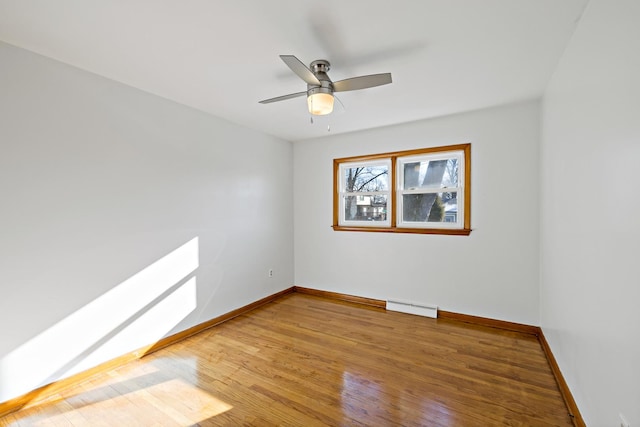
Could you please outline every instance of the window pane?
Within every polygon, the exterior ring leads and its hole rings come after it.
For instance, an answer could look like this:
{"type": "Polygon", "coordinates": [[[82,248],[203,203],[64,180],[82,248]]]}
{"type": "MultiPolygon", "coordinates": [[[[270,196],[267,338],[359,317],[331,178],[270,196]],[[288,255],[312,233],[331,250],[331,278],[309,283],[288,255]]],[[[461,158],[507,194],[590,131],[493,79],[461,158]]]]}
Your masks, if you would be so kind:
{"type": "Polygon", "coordinates": [[[345,196],[345,221],[385,221],[387,218],[387,195],[360,195],[358,196],[345,196]]]}
{"type": "Polygon", "coordinates": [[[344,183],[346,192],[363,192],[388,191],[389,187],[388,182],[389,179],[388,166],[384,165],[379,165],[381,166],[353,167],[344,169],[344,183]]]}
{"type": "Polygon", "coordinates": [[[403,205],[403,222],[447,222],[456,223],[458,220],[458,204],[456,192],[445,192],[441,193],[413,194],[405,194],[402,199],[403,205]]]}
{"type": "Polygon", "coordinates": [[[405,163],[403,172],[404,184],[403,189],[430,188],[455,187],[458,185],[458,158],[446,159],[405,163]]]}

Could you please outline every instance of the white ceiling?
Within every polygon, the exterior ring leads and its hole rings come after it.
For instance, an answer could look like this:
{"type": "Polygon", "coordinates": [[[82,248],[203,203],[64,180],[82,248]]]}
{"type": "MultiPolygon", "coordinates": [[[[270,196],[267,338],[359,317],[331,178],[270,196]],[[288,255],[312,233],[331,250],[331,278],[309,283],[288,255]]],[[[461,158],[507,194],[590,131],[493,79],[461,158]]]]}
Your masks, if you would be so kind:
{"type": "Polygon", "coordinates": [[[263,132],[293,141],[327,135],[328,124],[333,134],[422,119],[539,97],[553,72],[588,0],[328,0],[315,2],[300,0],[0,0],[0,36],[1,40],[263,132]],[[339,95],[346,108],[310,123],[305,97],[264,105],[257,101],[306,89],[306,84],[291,72],[279,58],[279,54],[293,54],[307,64],[316,59],[327,59],[333,64],[329,75],[334,81],[365,74],[392,72],[393,84],[339,95]]]}

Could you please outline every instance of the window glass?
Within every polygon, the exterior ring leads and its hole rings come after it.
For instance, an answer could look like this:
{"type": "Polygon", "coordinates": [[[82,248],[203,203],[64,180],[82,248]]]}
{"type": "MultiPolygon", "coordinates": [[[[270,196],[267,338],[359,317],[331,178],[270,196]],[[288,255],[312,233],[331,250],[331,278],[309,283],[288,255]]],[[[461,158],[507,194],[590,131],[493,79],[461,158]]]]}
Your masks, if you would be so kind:
{"type": "Polygon", "coordinates": [[[430,188],[439,188],[456,187],[458,183],[458,158],[447,159],[412,161],[403,164],[403,189],[430,188]]]}
{"type": "Polygon", "coordinates": [[[362,196],[345,196],[345,209],[344,216],[346,221],[387,221],[387,203],[388,199],[387,195],[364,195],[362,196]]]}
{"type": "Polygon", "coordinates": [[[387,165],[375,165],[371,166],[349,167],[344,169],[344,190],[347,192],[352,192],[389,191],[389,169],[387,165]]]}
{"type": "Polygon", "coordinates": [[[403,195],[403,222],[455,223],[458,222],[458,210],[457,193],[454,192],[450,193],[428,193],[403,195]]]}

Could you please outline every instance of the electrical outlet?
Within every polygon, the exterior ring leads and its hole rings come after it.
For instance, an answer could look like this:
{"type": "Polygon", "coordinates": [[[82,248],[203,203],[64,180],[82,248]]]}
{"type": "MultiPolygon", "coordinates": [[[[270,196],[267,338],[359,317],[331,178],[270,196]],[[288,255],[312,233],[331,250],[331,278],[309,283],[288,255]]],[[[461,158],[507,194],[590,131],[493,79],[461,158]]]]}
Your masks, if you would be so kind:
{"type": "Polygon", "coordinates": [[[273,269],[269,269],[268,272],[268,277],[271,278],[273,277],[274,273],[273,269]]]}
{"type": "Polygon", "coordinates": [[[620,423],[620,427],[630,427],[630,424],[626,419],[622,413],[619,413],[620,423]]]}

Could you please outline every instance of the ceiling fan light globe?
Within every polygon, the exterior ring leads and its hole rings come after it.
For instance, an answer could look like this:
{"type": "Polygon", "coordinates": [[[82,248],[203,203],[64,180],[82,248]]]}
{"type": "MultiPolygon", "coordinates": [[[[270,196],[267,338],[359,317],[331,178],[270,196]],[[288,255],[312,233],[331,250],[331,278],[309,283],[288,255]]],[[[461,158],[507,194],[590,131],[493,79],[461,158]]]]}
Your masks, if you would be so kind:
{"type": "Polygon", "coordinates": [[[332,94],[328,93],[315,93],[310,95],[309,95],[307,99],[309,112],[313,115],[323,115],[330,114],[333,110],[334,98],[332,94]]]}

